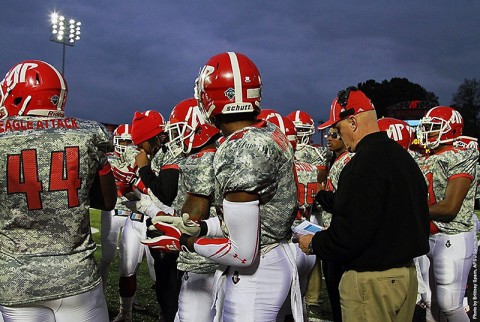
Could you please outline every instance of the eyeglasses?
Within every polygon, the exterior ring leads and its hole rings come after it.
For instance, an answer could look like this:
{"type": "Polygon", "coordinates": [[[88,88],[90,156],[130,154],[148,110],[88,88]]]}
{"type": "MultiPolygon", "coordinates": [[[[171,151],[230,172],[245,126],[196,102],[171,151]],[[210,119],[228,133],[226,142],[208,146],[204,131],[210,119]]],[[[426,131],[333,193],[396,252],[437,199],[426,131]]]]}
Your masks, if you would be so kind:
{"type": "Polygon", "coordinates": [[[347,106],[349,96],[351,91],[355,91],[359,89],[355,88],[357,87],[351,86],[345,89],[338,92],[337,97],[337,101],[344,110],[339,113],[340,118],[344,118],[355,113],[355,111],[353,108],[347,109],[344,108],[347,106]]]}
{"type": "Polygon", "coordinates": [[[325,139],[326,138],[330,137],[334,139],[341,139],[341,135],[337,132],[330,132],[324,135],[325,139]]]}

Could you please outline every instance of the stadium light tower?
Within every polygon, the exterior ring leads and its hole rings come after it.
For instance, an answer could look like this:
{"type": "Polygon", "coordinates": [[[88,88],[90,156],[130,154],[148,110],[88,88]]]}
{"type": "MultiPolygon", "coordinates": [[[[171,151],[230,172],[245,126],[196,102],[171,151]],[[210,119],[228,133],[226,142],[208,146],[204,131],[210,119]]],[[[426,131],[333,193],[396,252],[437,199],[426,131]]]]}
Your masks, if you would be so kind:
{"type": "Polygon", "coordinates": [[[62,44],[63,48],[62,63],[62,76],[65,72],[65,51],[66,45],[73,47],[76,41],[80,40],[81,26],[81,22],[73,19],[66,20],[65,16],[61,15],[57,12],[53,12],[50,17],[51,33],[50,40],[58,43],[62,44]]]}

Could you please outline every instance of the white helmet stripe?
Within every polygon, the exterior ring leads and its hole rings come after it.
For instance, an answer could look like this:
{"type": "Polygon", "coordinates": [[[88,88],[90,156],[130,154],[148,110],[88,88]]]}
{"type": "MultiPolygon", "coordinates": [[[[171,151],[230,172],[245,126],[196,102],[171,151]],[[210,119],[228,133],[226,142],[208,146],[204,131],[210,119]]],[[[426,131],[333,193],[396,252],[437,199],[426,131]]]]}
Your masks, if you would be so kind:
{"type": "Polygon", "coordinates": [[[238,102],[243,102],[243,97],[242,78],[242,74],[241,76],[237,55],[233,52],[228,52],[228,53],[232,67],[233,76],[234,80],[235,100],[238,104],[238,102]]]}
{"type": "Polygon", "coordinates": [[[60,74],[56,68],[51,65],[47,63],[46,64],[48,65],[54,70],[58,77],[60,82],[61,87],[61,91],[58,104],[57,105],[57,110],[62,111],[63,101],[65,97],[66,86],[65,84],[64,77],[60,74]]]}
{"type": "Polygon", "coordinates": [[[300,112],[302,111],[298,110],[295,112],[295,122],[301,122],[300,116],[300,112]]]}

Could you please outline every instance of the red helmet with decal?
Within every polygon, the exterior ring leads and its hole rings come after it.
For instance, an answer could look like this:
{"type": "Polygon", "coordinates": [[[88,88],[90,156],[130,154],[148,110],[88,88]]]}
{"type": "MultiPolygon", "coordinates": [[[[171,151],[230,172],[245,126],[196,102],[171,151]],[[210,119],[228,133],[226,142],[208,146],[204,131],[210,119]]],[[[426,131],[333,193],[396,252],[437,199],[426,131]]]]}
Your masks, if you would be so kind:
{"type": "Polygon", "coordinates": [[[205,110],[209,118],[213,120],[218,114],[232,114],[252,112],[260,113],[261,91],[262,84],[260,73],[255,64],[246,56],[240,53],[230,52],[225,52],[212,56],[201,70],[195,84],[195,97],[198,101],[198,105],[205,110]]]}
{"type": "Polygon", "coordinates": [[[377,121],[380,131],[387,132],[388,137],[394,140],[401,145],[404,149],[408,149],[412,141],[412,133],[411,128],[408,123],[402,120],[388,117],[384,117],[377,121]]]}
{"type": "Polygon", "coordinates": [[[299,149],[310,143],[310,138],[315,132],[314,122],[311,116],[307,113],[301,110],[297,110],[288,114],[287,118],[291,120],[294,124],[296,129],[297,134],[297,142],[299,149]]]}
{"type": "Polygon", "coordinates": [[[199,148],[208,143],[213,137],[219,133],[219,130],[209,122],[207,117],[202,109],[197,106],[197,102],[195,98],[189,98],[178,103],[171,112],[167,129],[170,139],[168,146],[173,155],[178,155],[182,152],[188,154],[193,149],[199,148]]]}
{"type": "Polygon", "coordinates": [[[113,133],[114,147],[115,152],[120,155],[121,154],[125,153],[126,149],[126,146],[131,145],[133,145],[133,142],[131,134],[131,126],[128,124],[121,124],[115,129],[113,133]]]}
{"type": "Polygon", "coordinates": [[[274,113],[267,117],[265,120],[274,124],[285,134],[288,140],[291,144],[294,150],[296,149],[297,143],[296,128],[294,124],[289,118],[282,116],[278,113],[274,113]]]}
{"type": "Polygon", "coordinates": [[[265,120],[269,117],[277,114],[280,115],[276,110],[272,109],[261,109],[261,110],[257,117],[258,120],[265,120]]]}
{"type": "Polygon", "coordinates": [[[435,149],[441,144],[452,144],[455,139],[462,135],[464,123],[463,119],[460,113],[451,107],[445,106],[437,106],[430,109],[422,119],[420,119],[417,129],[417,136],[421,144],[425,146],[428,149],[435,149]]]}
{"type": "Polygon", "coordinates": [[[467,148],[479,149],[478,140],[477,138],[468,136],[460,136],[454,141],[453,145],[456,147],[467,148]]]}
{"type": "Polygon", "coordinates": [[[68,88],[65,80],[58,70],[51,65],[45,62],[37,60],[26,60],[17,64],[10,69],[0,84],[0,119],[9,116],[25,115],[40,116],[64,116],[64,109],[68,88]]]}

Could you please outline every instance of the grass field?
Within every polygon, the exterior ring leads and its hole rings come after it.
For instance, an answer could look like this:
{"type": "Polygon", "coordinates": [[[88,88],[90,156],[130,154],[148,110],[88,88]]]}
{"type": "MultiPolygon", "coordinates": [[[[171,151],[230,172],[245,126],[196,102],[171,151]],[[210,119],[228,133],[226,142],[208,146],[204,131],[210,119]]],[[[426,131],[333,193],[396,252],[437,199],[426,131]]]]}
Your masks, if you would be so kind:
{"type": "MultiPolygon", "coordinates": [[[[137,296],[138,301],[146,306],[147,310],[143,312],[133,312],[133,321],[138,322],[154,322],[158,321],[158,313],[155,292],[152,288],[153,283],[149,275],[145,258],[138,269],[137,276],[137,296]]],[[[106,297],[110,318],[113,319],[117,314],[119,305],[118,284],[118,253],[111,267],[109,277],[106,288],[106,297]]],[[[327,294],[324,286],[322,284],[321,305],[321,315],[314,318],[325,320],[331,320],[331,312],[327,294]]],[[[93,228],[100,229],[100,212],[96,210],[92,209],[91,214],[91,224],[93,228]]],[[[99,231],[92,234],[97,246],[97,250],[95,254],[98,263],[100,259],[102,250],[99,231]]],[[[477,217],[480,213],[477,210],[477,217]]]]}
{"type": "MultiPolygon", "coordinates": [[[[137,273],[137,292],[136,294],[138,301],[146,306],[147,310],[143,312],[133,312],[133,321],[138,322],[158,322],[158,313],[155,292],[152,288],[153,282],[149,275],[146,260],[145,258],[141,264],[137,273]]],[[[117,315],[119,306],[118,279],[119,279],[118,270],[118,251],[114,262],[112,264],[106,288],[106,299],[109,311],[110,319],[112,319],[117,315]]],[[[100,230],[100,211],[92,209],[91,212],[91,227],[100,230]]],[[[101,246],[100,233],[99,231],[94,230],[93,237],[98,246],[95,255],[98,263],[100,261],[102,248],[101,246]]]]}

